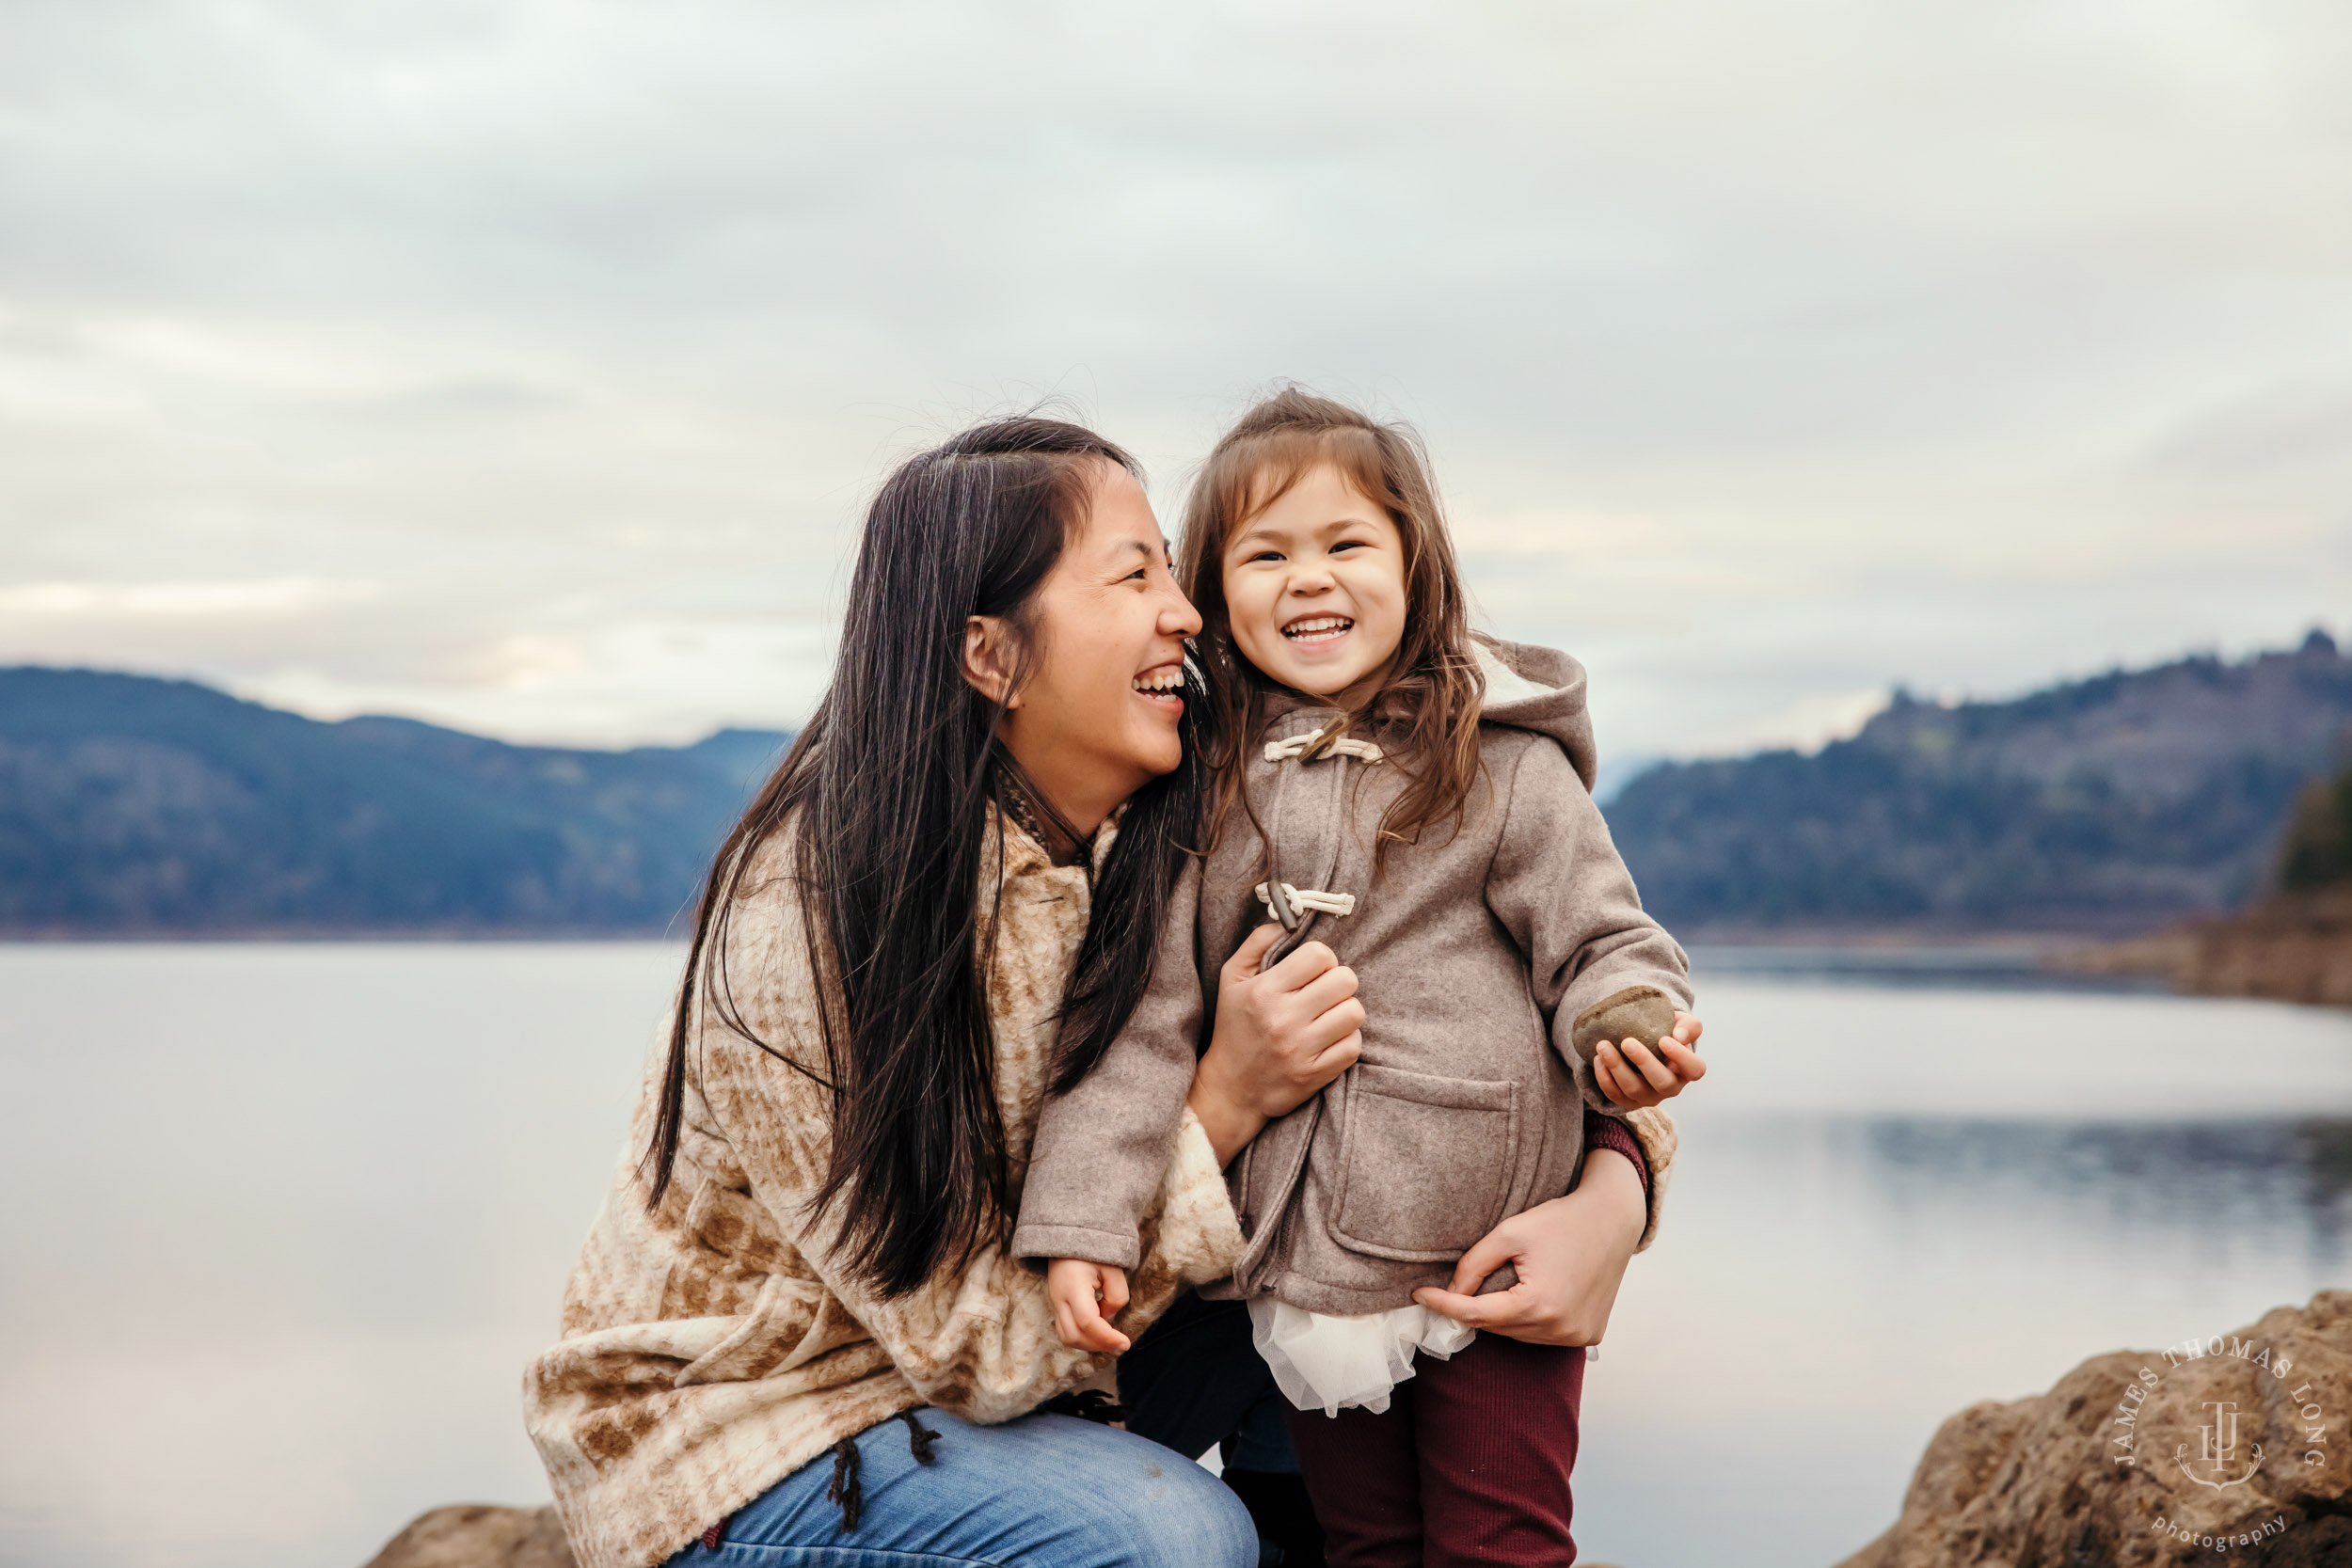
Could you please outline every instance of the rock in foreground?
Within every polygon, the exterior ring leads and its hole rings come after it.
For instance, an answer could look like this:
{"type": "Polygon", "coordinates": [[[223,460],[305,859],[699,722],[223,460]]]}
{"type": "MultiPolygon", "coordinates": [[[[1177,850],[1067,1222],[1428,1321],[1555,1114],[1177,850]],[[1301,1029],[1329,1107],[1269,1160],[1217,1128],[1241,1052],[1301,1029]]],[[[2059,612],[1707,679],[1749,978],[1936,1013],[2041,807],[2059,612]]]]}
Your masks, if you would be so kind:
{"type": "Polygon", "coordinates": [[[2304,1309],[2280,1307],[2238,1332],[2164,1352],[2117,1352],[2084,1363],[2044,1394],[2008,1403],[1978,1403],[1945,1421],[1916,1469],[1896,1526],[1838,1568],[1950,1568],[1987,1564],[2138,1568],[2198,1561],[2245,1568],[2318,1568],[2352,1563],[2352,1456],[2344,1451],[2352,1396],[2352,1291],[2323,1291],[2304,1309]]]}
{"type": "Polygon", "coordinates": [[[466,1503],[436,1509],[412,1521],[368,1564],[366,1568],[575,1568],[574,1557],[552,1508],[526,1509],[466,1503]]]}
{"type": "MultiPolygon", "coordinates": [[[[2150,1568],[2192,1562],[2225,1563],[2231,1568],[2344,1568],[2352,1553],[2352,1291],[2330,1291],[2300,1308],[2279,1307],[2247,1329],[2164,1351],[2111,1353],[2082,1364],[2042,1396],[1974,1405],[1945,1421],[1917,1467],[1895,1527],[1838,1568],[2150,1568]]],[[[392,1540],[366,1568],[574,1568],[574,1560],[552,1511],[459,1504],[424,1513],[392,1540]]]]}

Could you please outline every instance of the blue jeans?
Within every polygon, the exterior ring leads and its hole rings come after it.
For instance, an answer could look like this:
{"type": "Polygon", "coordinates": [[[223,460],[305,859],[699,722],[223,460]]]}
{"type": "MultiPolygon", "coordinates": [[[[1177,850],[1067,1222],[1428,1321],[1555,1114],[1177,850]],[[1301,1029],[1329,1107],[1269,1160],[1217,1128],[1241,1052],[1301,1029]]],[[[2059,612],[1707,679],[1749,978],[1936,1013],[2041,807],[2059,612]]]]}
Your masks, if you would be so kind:
{"type": "Polygon", "coordinates": [[[1249,1515],[1232,1492],[1202,1467],[1145,1438],[1062,1415],[1035,1415],[983,1428],[935,1409],[923,1409],[917,1418],[939,1436],[928,1465],[915,1461],[906,1423],[894,1418],[857,1435],[862,1506],[856,1530],[844,1530],[841,1507],[825,1497],[835,1469],[830,1451],[792,1473],[729,1519],[716,1549],[695,1543],[669,1561],[677,1568],[922,1568],[922,1564],[1025,1564],[1039,1568],[1255,1568],[1260,1549],[1249,1515]]]}

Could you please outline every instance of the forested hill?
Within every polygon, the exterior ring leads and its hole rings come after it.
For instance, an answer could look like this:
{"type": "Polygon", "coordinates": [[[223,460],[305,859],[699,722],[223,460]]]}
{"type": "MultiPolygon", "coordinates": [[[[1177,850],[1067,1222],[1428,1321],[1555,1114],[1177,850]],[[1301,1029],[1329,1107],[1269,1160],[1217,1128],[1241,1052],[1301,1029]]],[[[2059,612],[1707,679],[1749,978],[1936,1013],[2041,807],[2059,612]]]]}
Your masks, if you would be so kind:
{"type": "Polygon", "coordinates": [[[726,730],[692,746],[611,752],[519,747],[397,718],[364,718],[328,724],[247,703],[194,684],[94,672],[20,668],[0,670],[0,932],[18,935],[430,932],[659,932],[691,897],[711,853],[788,736],[774,732],[726,730]]]}
{"type": "Polygon", "coordinates": [[[1627,783],[1606,813],[1649,908],[1669,925],[1689,928],[1990,927],[2126,931],[2234,905],[2264,890],[2275,873],[2283,830],[2300,787],[2340,765],[2352,739],[2352,662],[2316,632],[2299,649],[2231,663],[2206,657],[2063,685],[2010,702],[1941,705],[1899,697],[1854,737],[1808,755],[1788,752],[1661,766],[1627,783]]]}
{"type": "MultiPolygon", "coordinates": [[[[518,747],[409,721],[374,717],[325,724],[186,683],[83,671],[0,669],[0,935],[657,932],[692,897],[712,849],[788,737],[776,732],[725,730],[694,746],[611,752],[518,747]]],[[[1661,766],[1628,782],[1606,813],[1651,910],[1678,929],[2032,928],[2125,931],[2241,903],[2270,881],[2297,790],[2352,757],[2352,661],[2317,635],[2296,651],[2230,663],[2204,657],[2061,686],[2011,702],[1947,706],[1899,698],[1853,738],[1820,751],[1661,766]]]]}

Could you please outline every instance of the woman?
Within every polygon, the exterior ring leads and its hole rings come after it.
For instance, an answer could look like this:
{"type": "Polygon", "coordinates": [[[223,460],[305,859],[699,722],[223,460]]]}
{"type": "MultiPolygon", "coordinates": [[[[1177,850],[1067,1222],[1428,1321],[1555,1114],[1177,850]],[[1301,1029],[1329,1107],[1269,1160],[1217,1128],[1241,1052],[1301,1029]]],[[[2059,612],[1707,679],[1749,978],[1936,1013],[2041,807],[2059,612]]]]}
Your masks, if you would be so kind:
{"type": "MultiPolygon", "coordinates": [[[[707,889],[669,1041],[654,1057],[613,1185],[566,1292],[562,1340],[528,1369],[525,1416],[584,1568],[641,1568],[668,1560],[759,1560],[762,1548],[831,1548],[1041,1563],[1250,1564],[1259,1555],[1248,1516],[1224,1487],[1146,1439],[1035,1408],[1105,1370],[1057,1339],[1041,1277],[1002,1252],[1057,1033],[1115,1030],[1135,1001],[1200,792],[1189,756],[1184,640],[1197,629],[1130,458],[1089,431],[1051,421],[1019,419],[978,427],[900,467],[869,511],[833,685],[793,750],[721,851],[707,889]]],[[[1133,1279],[1129,1323],[1150,1323],[1188,1285],[1225,1274],[1241,1242],[1219,1172],[1267,1119],[1303,1101],[1354,1060],[1362,1016],[1351,974],[1311,942],[1263,975],[1230,975],[1133,1279]]],[[[1481,1248],[1521,1260],[1522,1289],[1466,1305],[1502,1332],[1596,1334],[1643,1215],[1630,1164],[1585,1188],[1629,1234],[1600,1249],[1540,1224],[1481,1248]]]]}

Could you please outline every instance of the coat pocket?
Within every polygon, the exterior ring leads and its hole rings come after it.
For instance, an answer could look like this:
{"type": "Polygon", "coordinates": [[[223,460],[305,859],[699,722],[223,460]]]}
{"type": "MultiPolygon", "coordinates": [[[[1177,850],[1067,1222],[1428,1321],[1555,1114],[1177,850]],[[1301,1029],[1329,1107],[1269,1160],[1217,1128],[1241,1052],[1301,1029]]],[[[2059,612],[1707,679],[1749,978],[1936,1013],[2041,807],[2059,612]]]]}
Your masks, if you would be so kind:
{"type": "Polygon", "coordinates": [[[1332,1225],[1335,1240],[1357,1252],[1400,1260],[1435,1261],[1455,1259],[1501,1221],[1517,1170],[1518,1129],[1516,1084],[1439,1077],[1360,1063],[1353,1070],[1347,1091],[1343,1180],[1332,1225]]]}

